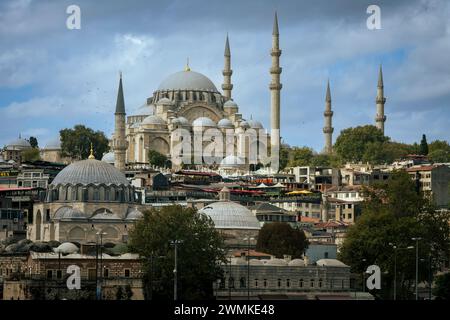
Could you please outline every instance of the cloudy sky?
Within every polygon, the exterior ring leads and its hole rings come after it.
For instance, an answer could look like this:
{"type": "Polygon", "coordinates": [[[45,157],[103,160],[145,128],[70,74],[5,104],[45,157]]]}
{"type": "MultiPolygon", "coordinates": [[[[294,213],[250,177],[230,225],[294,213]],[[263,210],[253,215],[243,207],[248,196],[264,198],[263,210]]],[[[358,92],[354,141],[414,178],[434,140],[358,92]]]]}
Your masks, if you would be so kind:
{"type": "Polygon", "coordinates": [[[244,116],[259,119],[269,128],[270,94],[268,90],[273,13],[277,9],[279,18],[282,75],[281,116],[282,134],[284,141],[292,145],[309,146],[320,152],[323,147],[323,115],[326,80],[330,79],[333,100],[335,139],[341,130],[348,127],[374,123],[378,64],[383,63],[386,98],[386,134],[396,141],[411,143],[420,139],[423,132],[429,140],[450,138],[450,4],[448,0],[342,1],[315,0],[311,1],[235,1],[193,0],[159,1],[3,0],[0,4],[0,147],[20,134],[24,137],[37,136],[41,146],[58,136],[58,130],[81,123],[111,135],[119,70],[123,72],[127,113],[132,114],[152,93],[165,77],[184,68],[186,57],[190,58],[191,68],[206,75],[220,88],[222,77],[224,44],[227,31],[230,38],[234,87],[233,96],[244,116]],[[76,3],[81,9],[81,30],[66,29],[66,7],[76,3]],[[372,3],[381,7],[381,30],[369,30],[366,25],[367,8],[372,3]]]}

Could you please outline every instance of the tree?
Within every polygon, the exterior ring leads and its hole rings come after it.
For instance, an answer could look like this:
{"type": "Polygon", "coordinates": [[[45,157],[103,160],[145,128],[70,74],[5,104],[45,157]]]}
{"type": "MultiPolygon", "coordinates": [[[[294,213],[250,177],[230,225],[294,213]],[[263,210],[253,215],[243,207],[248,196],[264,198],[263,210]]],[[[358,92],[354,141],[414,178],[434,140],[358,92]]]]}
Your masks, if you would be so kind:
{"type": "Polygon", "coordinates": [[[36,137],[31,136],[29,139],[29,142],[32,148],[38,148],[38,142],[36,137]]]}
{"type": "Polygon", "coordinates": [[[362,161],[367,150],[371,143],[382,143],[390,140],[389,138],[384,136],[381,130],[371,125],[367,125],[365,126],[359,126],[355,128],[350,128],[342,130],[336,141],[334,148],[335,152],[345,161],[356,162],[362,161]]]}
{"type": "Polygon", "coordinates": [[[290,150],[289,157],[289,161],[288,165],[291,167],[300,166],[308,166],[310,165],[314,155],[314,153],[312,149],[308,147],[295,147],[290,150]]]}
{"type": "Polygon", "coordinates": [[[446,273],[436,277],[435,282],[435,287],[433,291],[433,295],[435,296],[437,300],[450,300],[450,273],[446,273]]]}
{"type": "Polygon", "coordinates": [[[450,162],[450,146],[448,142],[447,141],[435,140],[428,145],[429,149],[429,151],[428,156],[431,161],[436,162],[442,162],[440,163],[450,162]]]}
{"type": "Polygon", "coordinates": [[[69,129],[67,128],[60,131],[62,156],[80,160],[83,159],[87,159],[90,154],[91,142],[93,146],[95,159],[101,159],[102,155],[109,150],[108,144],[109,144],[108,140],[102,131],[95,131],[82,125],[75,125],[73,129],[69,129]]]}
{"type": "Polygon", "coordinates": [[[139,253],[145,260],[143,268],[147,297],[151,294],[153,299],[171,299],[173,292],[174,248],[169,242],[173,240],[183,240],[178,246],[177,264],[178,274],[178,295],[180,299],[213,299],[213,282],[222,277],[222,271],[220,263],[225,263],[223,238],[214,227],[213,221],[205,215],[198,213],[195,209],[178,206],[169,206],[158,209],[153,208],[145,212],[143,219],[138,221],[129,234],[129,246],[132,252],[139,253]]]}
{"type": "Polygon", "coordinates": [[[265,223],[261,229],[257,241],[256,250],[274,255],[279,258],[281,258],[285,255],[290,255],[294,258],[301,258],[308,246],[308,242],[304,233],[301,229],[292,228],[288,223],[274,222],[272,223],[265,223]]]}
{"type": "Polygon", "coordinates": [[[160,153],[155,150],[149,150],[148,153],[149,164],[159,167],[164,167],[167,165],[168,159],[166,156],[160,153]]]}
{"type": "MultiPolygon", "coordinates": [[[[291,150],[290,146],[286,144],[282,144],[280,148],[280,154],[279,165],[279,169],[282,170],[287,166],[289,161],[290,151],[291,150]]],[[[267,165],[270,166],[270,164],[267,165]]]]}
{"type": "Polygon", "coordinates": [[[420,154],[423,155],[428,155],[429,150],[428,145],[425,134],[423,134],[422,139],[420,145],[420,154]]]}
{"type": "Polygon", "coordinates": [[[30,148],[32,149],[27,149],[23,151],[22,151],[21,155],[23,163],[24,162],[28,162],[40,160],[40,154],[38,149],[36,148],[30,148]]]}
{"type": "MultiPolygon", "coordinates": [[[[364,189],[366,200],[363,204],[362,214],[355,224],[349,228],[340,252],[339,257],[342,261],[351,266],[352,271],[361,274],[369,264],[377,264],[383,272],[387,272],[385,278],[388,284],[382,287],[380,295],[385,298],[392,298],[392,293],[394,274],[394,250],[390,243],[394,244],[399,248],[404,248],[415,245],[412,237],[421,237],[422,239],[419,244],[419,257],[431,257],[431,270],[437,270],[442,264],[442,260],[449,248],[450,227],[448,223],[450,216],[448,212],[442,211],[436,211],[431,202],[418,192],[415,185],[405,171],[395,171],[386,183],[374,185],[364,189]]],[[[415,281],[415,256],[410,250],[397,250],[397,290],[399,298],[411,298],[415,281]]],[[[429,268],[419,268],[419,281],[428,281],[429,268]]]]}

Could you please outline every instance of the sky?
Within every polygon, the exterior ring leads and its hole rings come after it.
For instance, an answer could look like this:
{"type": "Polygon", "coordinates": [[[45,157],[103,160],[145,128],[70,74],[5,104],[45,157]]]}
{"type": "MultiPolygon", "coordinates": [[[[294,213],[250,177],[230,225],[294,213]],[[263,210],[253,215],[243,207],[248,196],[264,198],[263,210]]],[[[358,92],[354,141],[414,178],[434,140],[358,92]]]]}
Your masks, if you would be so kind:
{"type": "Polygon", "coordinates": [[[379,64],[383,65],[386,105],[385,134],[396,141],[408,143],[418,142],[424,133],[429,140],[450,140],[450,2],[446,0],[409,0],[383,1],[369,0],[314,1],[214,0],[139,1],[23,0],[1,0],[0,5],[0,147],[18,137],[37,136],[40,147],[58,137],[59,130],[79,124],[103,131],[109,136],[113,131],[119,72],[122,71],[127,115],[133,114],[168,75],[183,70],[188,56],[191,69],[206,75],[221,89],[225,36],[229,34],[232,59],[232,95],[244,117],[260,120],[266,128],[270,128],[270,52],[274,11],[278,13],[281,54],[281,133],[283,141],[294,146],[308,146],[320,152],[325,141],[323,135],[326,82],[330,80],[332,98],[334,142],[342,129],[374,123],[376,109],[375,100],[379,64]],[[66,27],[67,6],[77,4],[81,11],[81,30],[71,30],[66,27]],[[381,30],[369,30],[366,23],[370,15],[366,10],[371,3],[380,6],[381,30]]]}

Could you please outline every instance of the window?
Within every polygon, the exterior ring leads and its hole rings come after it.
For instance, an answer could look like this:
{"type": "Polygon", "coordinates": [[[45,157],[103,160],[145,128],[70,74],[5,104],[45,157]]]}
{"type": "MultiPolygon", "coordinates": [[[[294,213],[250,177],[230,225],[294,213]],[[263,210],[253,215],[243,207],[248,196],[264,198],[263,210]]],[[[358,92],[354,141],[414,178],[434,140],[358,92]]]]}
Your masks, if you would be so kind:
{"type": "Polygon", "coordinates": [[[310,283],[310,287],[313,288],[314,288],[314,279],[311,279],[310,283]]]}
{"type": "Polygon", "coordinates": [[[46,212],[46,220],[47,222],[50,221],[50,209],[47,209],[46,212]]]}
{"type": "Polygon", "coordinates": [[[88,280],[90,280],[91,281],[96,279],[96,269],[88,269],[88,280]]]}
{"type": "Polygon", "coordinates": [[[104,267],[104,272],[103,276],[104,278],[108,278],[109,276],[109,269],[105,268],[104,267]]]}
{"type": "Polygon", "coordinates": [[[327,252],[324,253],[324,258],[327,259],[328,259],[329,255],[329,253],[327,252]]]}
{"type": "Polygon", "coordinates": [[[125,277],[129,278],[130,276],[130,269],[126,269],[124,270],[125,274],[125,277]]]}
{"type": "Polygon", "coordinates": [[[52,279],[53,277],[53,271],[51,270],[47,270],[47,279],[52,279]]]}
{"type": "Polygon", "coordinates": [[[57,270],[57,279],[62,279],[62,270],[57,270]]]}
{"type": "Polygon", "coordinates": [[[278,279],[278,287],[281,287],[281,279],[278,279]]]}
{"type": "Polygon", "coordinates": [[[322,286],[322,279],[319,279],[319,288],[323,287],[322,286]]]}
{"type": "Polygon", "coordinates": [[[246,288],[246,279],[243,277],[241,277],[240,280],[240,288],[246,288]]]}
{"type": "Polygon", "coordinates": [[[290,285],[290,279],[287,279],[286,282],[286,287],[288,287],[289,289],[290,285]]]}
{"type": "Polygon", "coordinates": [[[300,279],[299,282],[299,287],[302,288],[303,286],[303,279],[300,279]]]}
{"type": "Polygon", "coordinates": [[[258,287],[258,279],[255,279],[255,287],[258,287]]]}
{"type": "Polygon", "coordinates": [[[263,282],[264,287],[267,287],[267,279],[264,279],[263,282]]]}
{"type": "Polygon", "coordinates": [[[234,288],[234,278],[232,277],[230,277],[228,283],[228,287],[230,288],[234,288]]]}

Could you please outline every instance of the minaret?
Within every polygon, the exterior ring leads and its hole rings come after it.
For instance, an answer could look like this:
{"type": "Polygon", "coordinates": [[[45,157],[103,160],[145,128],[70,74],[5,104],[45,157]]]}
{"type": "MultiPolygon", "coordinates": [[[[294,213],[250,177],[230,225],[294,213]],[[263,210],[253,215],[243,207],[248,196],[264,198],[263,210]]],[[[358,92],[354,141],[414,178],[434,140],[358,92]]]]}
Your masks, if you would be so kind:
{"type": "Polygon", "coordinates": [[[376,127],[381,130],[384,135],[384,124],[386,120],[386,117],[384,113],[384,107],[386,100],[384,96],[384,86],[383,81],[382,66],[380,65],[378,82],[377,91],[376,104],[377,108],[377,112],[375,120],[376,120],[376,127]]]}
{"type": "Polygon", "coordinates": [[[331,109],[331,97],[329,81],[328,80],[327,86],[325,104],[325,110],[324,115],[325,121],[323,130],[325,138],[325,146],[324,151],[327,155],[332,153],[332,136],[334,129],[332,126],[332,120],[333,112],[331,109]]]}
{"type": "Polygon", "coordinates": [[[224,82],[222,85],[223,93],[225,97],[229,100],[231,99],[231,93],[233,86],[231,82],[231,76],[233,72],[231,68],[231,56],[229,44],[228,34],[227,34],[225,47],[224,56],[224,69],[222,73],[224,77],[224,82]]]}
{"type": "Polygon", "coordinates": [[[272,38],[272,48],[271,52],[272,60],[272,65],[270,69],[271,78],[271,82],[269,86],[271,94],[271,144],[272,168],[278,170],[278,162],[276,159],[279,159],[280,143],[280,92],[282,85],[280,82],[280,76],[282,69],[279,65],[279,60],[281,53],[279,46],[279,35],[277,14],[275,11],[272,38]],[[274,158],[276,163],[274,166],[274,158]]]}
{"type": "Polygon", "coordinates": [[[114,136],[112,144],[112,148],[114,152],[115,158],[114,166],[119,170],[123,172],[125,171],[125,164],[126,152],[128,145],[125,134],[125,115],[126,117],[124,98],[122,84],[122,75],[120,72],[120,78],[118,92],[115,114],[115,129],[114,136]]]}

